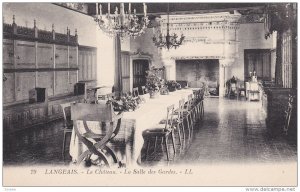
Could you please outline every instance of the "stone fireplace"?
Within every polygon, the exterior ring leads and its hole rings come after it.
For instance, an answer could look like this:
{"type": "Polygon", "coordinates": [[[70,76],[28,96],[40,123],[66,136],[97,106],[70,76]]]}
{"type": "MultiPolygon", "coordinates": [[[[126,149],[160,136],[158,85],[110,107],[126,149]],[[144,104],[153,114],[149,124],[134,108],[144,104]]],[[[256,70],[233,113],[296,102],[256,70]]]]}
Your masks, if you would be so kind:
{"type": "Polygon", "coordinates": [[[219,60],[215,59],[197,59],[193,60],[176,60],[176,81],[186,81],[188,82],[188,86],[192,88],[200,88],[204,86],[207,87],[211,94],[212,95],[218,95],[219,90],[219,60]]]}
{"type": "MultiPolygon", "coordinates": [[[[225,95],[225,82],[228,77],[228,69],[237,61],[239,41],[238,40],[239,19],[241,15],[238,13],[221,12],[223,13],[214,13],[202,15],[201,14],[193,15],[170,15],[170,33],[174,32],[178,34],[184,33],[185,39],[182,45],[178,49],[162,50],[162,57],[166,71],[165,70],[167,80],[187,80],[189,85],[192,87],[200,87],[204,82],[209,88],[217,90],[219,86],[218,91],[222,97],[225,95]]],[[[166,18],[162,17],[162,21],[161,32],[164,34],[166,30],[166,18]]]]}

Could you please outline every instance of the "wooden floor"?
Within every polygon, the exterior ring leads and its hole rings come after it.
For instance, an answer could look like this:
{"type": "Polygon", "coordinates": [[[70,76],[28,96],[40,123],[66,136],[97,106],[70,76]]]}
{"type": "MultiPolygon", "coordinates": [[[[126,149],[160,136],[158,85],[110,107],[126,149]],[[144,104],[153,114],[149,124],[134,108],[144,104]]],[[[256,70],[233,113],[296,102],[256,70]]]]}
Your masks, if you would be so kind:
{"type": "MultiPolygon", "coordinates": [[[[205,114],[202,122],[198,122],[195,127],[192,141],[186,150],[179,154],[179,147],[177,155],[169,164],[191,164],[233,162],[241,162],[245,163],[258,162],[274,162],[297,161],[297,146],[295,141],[288,140],[287,138],[271,136],[265,124],[265,115],[262,110],[260,102],[249,102],[242,100],[233,100],[214,98],[206,98],[204,103],[205,107],[205,114]]],[[[63,161],[61,153],[62,145],[63,133],[61,129],[62,121],[58,121],[50,124],[40,126],[9,135],[4,135],[4,143],[3,147],[4,153],[4,165],[21,165],[44,164],[68,164],[72,161],[67,152],[65,161],[63,161]]],[[[143,157],[142,166],[167,165],[165,152],[159,149],[155,155],[150,155],[146,161],[143,157]]]]}

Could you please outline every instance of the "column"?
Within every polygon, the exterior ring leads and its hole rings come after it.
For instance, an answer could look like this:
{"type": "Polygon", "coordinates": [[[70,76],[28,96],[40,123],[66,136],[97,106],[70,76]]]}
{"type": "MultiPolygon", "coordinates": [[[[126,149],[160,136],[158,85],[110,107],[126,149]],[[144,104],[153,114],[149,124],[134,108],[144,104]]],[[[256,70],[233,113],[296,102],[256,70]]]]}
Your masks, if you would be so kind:
{"type": "Polygon", "coordinates": [[[163,61],[165,68],[165,74],[166,74],[165,76],[166,80],[176,80],[176,65],[175,60],[171,59],[163,59],[163,61]]]}
{"type": "Polygon", "coordinates": [[[220,59],[219,68],[219,98],[223,98],[221,97],[225,96],[225,89],[226,91],[225,86],[225,67],[223,67],[222,63],[221,65],[221,61],[220,59]]]}
{"type": "Polygon", "coordinates": [[[172,72],[170,71],[172,66],[170,65],[165,65],[165,80],[171,80],[171,78],[169,77],[171,77],[170,73],[172,72]]]}

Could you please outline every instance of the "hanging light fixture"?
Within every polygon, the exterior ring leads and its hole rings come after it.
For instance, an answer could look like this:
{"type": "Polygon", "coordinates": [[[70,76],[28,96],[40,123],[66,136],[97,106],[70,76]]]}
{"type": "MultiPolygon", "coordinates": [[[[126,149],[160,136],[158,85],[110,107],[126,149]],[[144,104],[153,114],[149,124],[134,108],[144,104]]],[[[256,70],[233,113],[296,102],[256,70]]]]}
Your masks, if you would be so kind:
{"type": "Polygon", "coordinates": [[[168,50],[173,47],[175,48],[175,49],[181,45],[184,39],[186,37],[182,34],[180,38],[178,38],[178,35],[174,33],[173,35],[170,35],[169,24],[169,4],[168,2],[167,17],[167,32],[166,36],[163,36],[163,35],[161,32],[158,36],[158,37],[154,35],[153,37],[153,41],[156,47],[161,48],[159,49],[165,48],[169,49],[168,50]]]}
{"type": "Polygon", "coordinates": [[[94,17],[94,19],[102,30],[106,33],[111,36],[118,35],[121,37],[128,36],[136,37],[141,35],[145,30],[148,26],[149,22],[147,14],[147,6],[144,2],[143,4],[144,12],[144,16],[143,17],[139,17],[136,13],[136,9],[135,8],[132,15],[131,11],[131,3],[128,4],[128,12],[125,13],[124,8],[124,3],[120,3],[120,14],[117,6],[115,10],[114,14],[110,14],[110,3],[108,3],[108,11],[106,15],[102,15],[102,5],[100,4],[98,8],[98,3],[96,3],[96,14],[94,17]]]}

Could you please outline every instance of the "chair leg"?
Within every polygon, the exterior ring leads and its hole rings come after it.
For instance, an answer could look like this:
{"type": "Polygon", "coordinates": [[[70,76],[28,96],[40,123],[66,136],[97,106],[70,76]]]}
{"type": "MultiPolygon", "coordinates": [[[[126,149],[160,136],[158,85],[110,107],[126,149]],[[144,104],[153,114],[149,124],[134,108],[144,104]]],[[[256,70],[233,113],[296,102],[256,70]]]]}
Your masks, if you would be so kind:
{"type": "Polygon", "coordinates": [[[185,145],[185,141],[186,143],[185,138],[185,134],[184,123],[182,122],[180,122],[178,126],[179,126],[179,129],[181,129],[182,135],[182,148],[184,151],[185,145]]]}
{"type": "Polygon", "coordinates": [[[202,100],[201,102],[201,120],[203,120],[204,114],[204,104],[202,100]]]}
{"type": "Polygon", "coordinates": [[[156,153],[157,143],[158,138],[156,136],[155,138],[154,149],[154,153],[156,153]]]}
{"type": "Polygon", "coordinates": [[[146,152],[145,159],[147,162],[147,158],[149,154],[150,142],[150,140],[148,140],[147,143],[147,147],[146,152]]]}
{"type": "Polygon", "coordinates": [[[168,137],[165,137],[164,140],[165,148],[167,156],[167,161],[169,161],[169,156],[168,143],[168,137]]]}
{"type": "Polygon", "coordinates": [[[180,127],[180,123],[178,123],[177,126],[177,130],[179,138],[180,147],[180,151],[181,153],[182,143],[181,132],[180,127]]]}
{"type": "Polygon", "coordinates": [[[199,103],[198,101],[195,107],[196,111],[195,117],[196,119],[196,122],[200,121],[199,120],[199,103]]]}
{"type": "Polygon", "coordinates": [[[188,143],[190,140],[190,130],[189,119],[189,115],[187,115],[185,119],[187,124],[188,136],[188,143]]]}
{"type": "Polygon", "coordinates": [[[63,162],[65,159],[65,152],[66,138],[66,133],[64,130],[63,143],[63,147],[62,152],[63,162]]]}
{"type": "Polygon", "coordinates": [[[174,133],[172,130],[171,134],[172,146],[173,144],[174,157],[174,159],[176,155],[176,151],[175,138],[174,133]]]}
{"type": "Polygon", "coordinates": [[[192,111],[191,111],[189,116],[190,118],[190,123],[191,131],[190,132],[191,136],[190,137],[192,136],[192,130],[194,129],[193,120],[192,111]]]}

